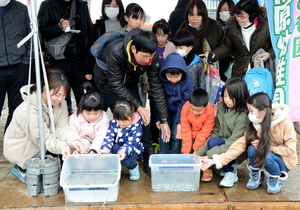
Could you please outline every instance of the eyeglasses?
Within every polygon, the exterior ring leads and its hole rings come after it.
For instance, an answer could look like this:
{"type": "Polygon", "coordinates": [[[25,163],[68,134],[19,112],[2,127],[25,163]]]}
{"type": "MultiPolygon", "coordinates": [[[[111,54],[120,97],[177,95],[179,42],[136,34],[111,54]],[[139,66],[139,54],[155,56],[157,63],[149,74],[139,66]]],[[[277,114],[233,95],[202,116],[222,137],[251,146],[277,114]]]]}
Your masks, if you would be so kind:
{"type": "Polygon", "coordinates": [[[236,19],[240,18],[238,19],[244,19],[248,17],[249,17],[249,15],[243,16],[245,15],[235,14],[234,15],[236,19]]]}

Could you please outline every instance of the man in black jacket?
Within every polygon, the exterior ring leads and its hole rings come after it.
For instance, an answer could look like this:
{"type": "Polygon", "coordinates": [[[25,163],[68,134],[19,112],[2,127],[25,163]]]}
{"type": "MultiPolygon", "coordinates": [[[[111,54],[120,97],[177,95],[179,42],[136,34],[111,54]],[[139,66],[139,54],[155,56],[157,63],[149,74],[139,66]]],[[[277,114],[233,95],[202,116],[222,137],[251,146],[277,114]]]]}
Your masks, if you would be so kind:
{"type": "MultiPolygon", "coordinates": [[[[75,30],[81,30],[79,34],[74,33],[65,53],[66,59],[60,60],[50,59],[50,68],[58,68],[69,78],[75,97],[77,105],[78,104],[83,94],[82,84],[85,80],[85,74],[84,69],[87,49],[89,50],[86,46],[88,37],[92,26],[92,24],[86,2],[79,0],[44,0],[41,4],[38,14],[38,20],[39,30],[43,40],[49,40],[57,37],[64,33],[66,29],[70,26],[69,20],[71,11],[71,6],[73,1],[76,1],[76,11],[75,16],[70,18],[75,19],[75,30]]],[[[68,105],[69,111],[71,111],[70,103],[70,99],[69,97],[68,105]]]]}
{"type": "Polygon", "coordinates": [[[103,51],[101,60],[107,65],[107,69],[100,68],[97,64],[94,69],[94,79],[102,97],[103,97],[108,104],[111,110],[113,110],[115,102],[119,99],[128,99],[133,101],[138,107],[138,111],[142,117],[144,126],[142,142],[145,148],[144,155],[143,154],[144,161],[143,170],[149,174],[148,162],[149,158],[153,151],[151,140],[151,135],[149,123],[149,118],[145,109],[141,105],[141,101],[138,92],[138,83],[141,75],[147,73],[151,93],[153,100],[160,122],[160,128],[162,135],[162,139],[165,141],[169,141],[170,135],[170,130],[167,122],[168,112],[162,83],[158,76],[160,69],[158,59],[158,54],[156,53],[157,41],[155,34],[151,32],[137,28],[130,31],[122,38],[117,39],[107,44],[103,51]]]}
{"type": "Polygon", "coordinates": [[[7,0],[3,1],[0,1],[0,110],[2,110],[7,92],[8,100],[8,105],[9,113],[6,124],[5,131],[11,120],[14,111],[23,100],[20,93],[20,88],[28,83],[28,77],[30,57],[30,41],[27,42],[18,49],[17,44],[31,32],[30,25],[30,21],[27,8],[25,5],[15,0],[7,0]]]}

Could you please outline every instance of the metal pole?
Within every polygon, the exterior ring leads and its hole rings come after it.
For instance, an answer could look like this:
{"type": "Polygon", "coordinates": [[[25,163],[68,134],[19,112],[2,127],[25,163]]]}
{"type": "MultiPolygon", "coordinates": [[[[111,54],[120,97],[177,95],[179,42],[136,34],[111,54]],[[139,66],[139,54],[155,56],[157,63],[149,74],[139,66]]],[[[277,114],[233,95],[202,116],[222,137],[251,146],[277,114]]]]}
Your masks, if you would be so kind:
{"type": "Polygon", "coordinates": [[[39,131],[40,141],[40,152],[41,160],[45,160],[45,156],[44,129],[43,125],[42,106],[41,87],[40,67],[39,49],[38,40],[38,35],[37,30],[38,32],[37,17],[37,12],[36,5],[37,1],[33,0],[32,2],[31,0],[31,19],[33,23],[33,27],[34,31],[36,31],[33,36],[34,55],[35,61],[35,68],[36,80],[37,90],[38,110],[39,131]]]}

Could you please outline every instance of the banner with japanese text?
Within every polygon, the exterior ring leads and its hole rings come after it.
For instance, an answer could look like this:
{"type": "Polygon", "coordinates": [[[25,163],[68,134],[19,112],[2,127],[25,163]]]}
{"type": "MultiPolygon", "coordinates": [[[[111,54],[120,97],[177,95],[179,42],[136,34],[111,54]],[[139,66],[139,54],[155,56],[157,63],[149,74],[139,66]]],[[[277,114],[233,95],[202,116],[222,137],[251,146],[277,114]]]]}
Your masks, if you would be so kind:
{"type": "Polygon", "coordinates": [[[273,102],[276,103],[281,103],[289,105],[290,109],[290,114],[294,122],[300,121],[300,0],[268,0],[266,3],[271,37],[273,48],[275,52],[277,62],[276,67],[276,87],[273,102]]]}

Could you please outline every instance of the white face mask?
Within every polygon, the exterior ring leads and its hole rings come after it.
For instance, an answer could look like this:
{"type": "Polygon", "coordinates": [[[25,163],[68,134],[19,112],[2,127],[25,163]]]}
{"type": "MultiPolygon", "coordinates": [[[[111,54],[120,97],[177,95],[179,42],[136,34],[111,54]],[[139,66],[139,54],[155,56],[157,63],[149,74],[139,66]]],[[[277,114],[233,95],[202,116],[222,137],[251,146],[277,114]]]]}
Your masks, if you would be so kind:
{"type": "Polygon", "coordinates": [[[0,0],[0,7],[3,7],[9,4],[10,2],[10,0],[0,0]]]}
{"type": "Polygon", "coordinates": [[[187,54],[186,50],[182,50],[178,49],[176,51],[180,56],[185,57],[188,53],[187,54]]]}
{"type": "Polygon", "coordinates": [[[224,11],[219,13],[220,19],[224,22],[226,22],[230,16],[230,15],[229,11],[224,11]]]}
{"type": "Polygon", "coordinates": [[[105,13],[108,17],[110,19],[114,19],[118,16],[119,12],[119,8],[105,8],[105,13]]]}
{"type": "Polygon", "coordinates": [[[255,115],[249,113],[248,115],[249,119],[252,123],[257,124],[262,123],[263,119],[261,118],[256,119],[258,118],[256,118],[257,114],[255,115]]]}

